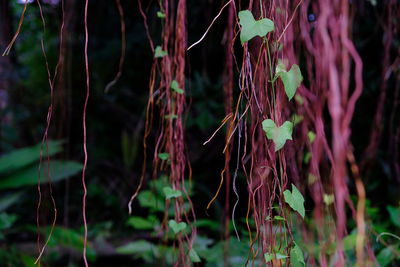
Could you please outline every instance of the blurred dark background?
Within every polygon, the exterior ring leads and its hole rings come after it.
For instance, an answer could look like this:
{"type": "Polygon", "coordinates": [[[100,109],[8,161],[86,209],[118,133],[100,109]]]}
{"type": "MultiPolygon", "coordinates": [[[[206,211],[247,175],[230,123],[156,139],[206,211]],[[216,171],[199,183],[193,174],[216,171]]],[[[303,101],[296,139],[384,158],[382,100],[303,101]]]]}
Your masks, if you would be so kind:
{"type": "MultiPolygon", "coordinates": [[[[87,115],[89,163],[87,173],[88,195],[87,213],[89,228],[89,258],[93,266],[169,266],[173,257],[172,247],[157,244],[157,230],[162,213],[163,199],[157,196],[162,185],[148,179],[142,195],[134,204],[134,216],[128,216],[127,204],[138,183],[143,162],[142,142],[148,91],[148,81],[153,57],[136,1],[121,1],[125,15],[127,48],[124,67],[120,80],[105,94],[105,88],[117,72],[121,48],[120,18],[115,1],[90,1],[88,18],[89,36],[89,59],[91,79],[91,93],[87,115]]],[[[0,59],[0,230],[0,266],[32,266],[37,254],[36,241],[37,236],[36,217],[38,196],[37,179],[40,146],[46,126],[46,118],[50,100],[50,90],[41,43],[43,37],[50,71],[54,71],[60,53],[60,27],[63,15],[60,1],[41,1],[46,25],[44,30],[37,3],[29,3],[20,33],[9,55],[0,59]]],[[[82,228],[81,204],[82,190],[80,175],[83,160],[82,137],[82,113],[85,91],[83,1],[69,0],[64,2],[65,43],[61,46],[63,63],[54,88],[54,110],[49,133],[49,151],[53,176],[52,191],[58,208],[57,224],[43,260],[43,266],[81,266],[82,228]]],[[[206,214],[206,205],[216,190],[223,165],[224,132],[220,132],[206,147],[202,145],[218,126],[224,116],[222,74],[225,53],[223,44],[226,15],[223,13],[203,42],[187,54],[187,92],[188,112],[185,126],[188,152],[193,169],[193,181],[192,196],[199,221],[198,252],[205,266],[222,266],[222,234],[223,193],[206,214]]],[[[355,43],[364,61],[364,92],[358,103],[353,125],[352,138],[357,157],[361,157],[368,144],[371,124],[380,90],[383,52],[383,26],[384,3],[362,0],[354,1],[357,7],[353,29],[355,43]]],[[[400,225],[387,219],[391,216],[399,216],[399,181],[393,170],[389,151],[390,139],[383,137],[376,158],[372,160],[370,171],[365,177],[368,200],[375,204],[368,206],[369,215],[377,230],[398,232],[400,225]]],[[[221,6],[222,1],[188,1],[188,36],[190,44],[198,40],[221,6]]],[[[18,27],[24,1],[0,0],[0,50],[4,51],[18,27]]],[[[44,158],[42,162],[42,206],[40,212],[41,236],[49,231],[53,217],[53,211],[46,172],[48,160],[44,158]]],[[[154,45],[160,44],[161,21],[157,16],[157,4],[143,1],[154,45]]],[[[238,242],[232,237],[232,255],[247,258],[246,245],[238,242]]],[[[242,204],[237,211],[238,228],[245,232],[244,216],[246,205],[242,204]]],[[[388,81],[388,104],[393,99],[396,80],[393,75],[388,81]]],[[[243,175],[239,173],[238,188],[246,189],[243,175]]],[[[149,139],[150,156],[152,151],[154,132],[149,139]]],[[[398,35],[391,50],[399,49],[398,35]]],[[[386,118],[390,118],[390,104],[384,112],[386,118]]],[[[231,266],[242,266],[239,260],[231,266]]],[[[388,264],[394,264],[396,254],[388,264]]],[[[386,126],[383,136],[389,134],[386,126]]],[[[377,254],[384,248],[377,247],[377,254]]]]}

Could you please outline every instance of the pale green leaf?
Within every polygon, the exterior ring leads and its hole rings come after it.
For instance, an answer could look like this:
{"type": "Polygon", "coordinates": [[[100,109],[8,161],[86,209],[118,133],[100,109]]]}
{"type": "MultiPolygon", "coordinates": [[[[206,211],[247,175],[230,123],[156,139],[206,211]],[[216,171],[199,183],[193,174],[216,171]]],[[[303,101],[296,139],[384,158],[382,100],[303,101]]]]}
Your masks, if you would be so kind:
{"type": "Polygon", "coordinates": [[[264,258],[267,263],[273,260],[274,259],[274,255],[270,253],[268,253],[268,252],[264,254],[264,258]]]}
{"type": "Polygon", "coordinates": [[[154,57],[157,58],[161,58],[167,55],[168,55],[167,51],[161,50],[163,49],[159,46],[158,45],[155,49],[154,53],[154,57]]]}
{"type": "Polygon", "coordinates": [[[240,39],[242,44],[243,44],[248,41],[257,36],[262,37],[266,36],[266,34],[274,30],[274,24],[272,20],[265,18],[256,21],[254,18],[252,13],[248,10],[244,10],[239,12],[239,22],[242,28],[241,27],[240,39]]]}
{"type": "Polygon", "coordinates": [[[164,119],[176,119],[179,117],[175,114],[171,114],[163,116],[166,118],[164,119]]]}
{"type": "Polygon", "coordinates": [[[293,267],[300,267],[305,266],[305,263],[303,253],[299,246],[295,243],[294,242],[294,246],[291,250],[290,253],[290,257],[291,263],[293,267]]]}
{"type": "Polygon", "coordinates": [[[195,249],[192,248],[189,253],[189,255],[191,262],[197,263],[202,261],[201,260],[199,256],[195,250],[195,249]]]}
{"type": "Polygon", "coordinates": [[[166,199],[177,198],[182,196],[182,192],[178,190],[175,190],[168,186],[163,188],[164,196],[165,194],[166,199]]]}
{"type": "Polygon", "coordinates": [[[264,258],[267,263],[273,260],[273,259],[282,260],[288,258],[288,256],[280,253],[274,253],[276,254],[270,253],[268,253],[268,252],[264,254],[264,258]]]}
{"type": "Polygon", "coordinates": [[[276,68],[276,76],[281,78],[282,81],[284,86],[285,92],[289,100],[289,101],[293,98],[295,94],[297,89],[300,85],[303,80],[303,75],[302,77],[301,71],[298,65],[297,64],[293,64],[290,70],[286,72],[286,68],[283,63],[279,63],[276,68]]]}
{"type": "Polygon", "coordinates": [[[308,138],[311,144],[314,142],[316,135],[313,131],[309,131],[307,135],[308,135],[308,138]]]}
{"type": "Polygon", "coordinates": [[[184,90],[180,88],[178,82],[175,80],[172,81],[170,86],[172,90],[179,94],[183,94],[184,92],[184,90]]]}
{"type": "Polygon", "coordinates": [[[303,105],[304,103],[304,99],[299,95],[295,95],[295,100],[298,104],[303,105]]]}
{"type": "Polygon", "coordinates": [[[165,19],[166,17],[165,13],[161,12],[162,11],[157,11],[157,17],[161,19],[165,19]]]}
{"type": "Polygon", "coordinates": [[[285,221],[285,218],[284,218],[280,216],[274,216],[274,220],[281,221],[285,221]]]}
{"type": "Polygon", "coordinates": [[[305,215],[304,200],[303,196],[294,184],[292,184],[292,192],[288,190],[286,190],[283,192],[285,201],[292,209],[296,211],[304,218],[305,215]]]}
{"type": "Polygon", "coordinates": [[[277,65],[275,70],[276,76],[277,77],[279,77],[280,74],[283,73],[287,72],[285,64],[284,64],[280,61],[277,65]]]}
{"type": "Polygon", "coordinates": [[[182,231],[186,229],[187,225],[185,222],[182,222],[178,223],[174,220],[169,220],[169,224],[168,224],[171,229],[172,229],[175,234],[177,234],[182,231]]]}
{"type": "Polygon", "coordinates": [[[169,154],[167,153],[159,153],[158,156],[161,160],[168,160],[169,156],[169,154]]]}
{"type": "Polygon", "coordinates": [[[275,122],[270,119],[269,119],[262,121],[262,126],[264,131],[266,134],[267,138],[271,140],[272,139],[275,145],[275,151],[279,150],[283,147],[287,140],[292,140],[293,123],[286,121],[279,127],[276,126],[275,122]]]}
{"type": "Polygon", "coordinates": [[[280,253],[276,253],[276,258],[277,260],[281,260],[289,257],[285,255],[280,253]]]}
{"type": "Polygon", "coordinates": [[[333,194],[323,194],[323,200],[325,204],[326,205],[328,206],[334,203],[334,199],[335,199],[333,194]]]}
{"type": "Polygon", "coordinates": [[[295,126],[304,120],[304,116],[296,114],[293,114],[291,120],[293,122],[294,126],[295,126]]]}

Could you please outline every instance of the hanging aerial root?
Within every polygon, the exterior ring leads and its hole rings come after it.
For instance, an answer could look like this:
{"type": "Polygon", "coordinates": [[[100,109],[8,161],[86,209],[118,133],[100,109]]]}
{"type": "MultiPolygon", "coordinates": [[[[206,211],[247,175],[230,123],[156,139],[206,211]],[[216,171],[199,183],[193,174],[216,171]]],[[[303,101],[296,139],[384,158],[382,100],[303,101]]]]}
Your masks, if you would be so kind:
{"type": "Polygon", "coordinates": [[[117,83],[121,76],[125,59],[126,49],[126,40],[125,25],[124,12],[121,4],[121,0],[115,0],[118,10],[120,17],[121,37],[121,51],[118,69],[118,71],[114,79],[108,83],[105,89],[105,93],[108,93],[111,88],[117,83]]]}
{"type": "Polygon", "coordinates": [[[363,184],[360,176],[360,172],[355,159],[352,151],[349,150],[347,157],[350,164],[351,170],[355,179],[355,183],[357,191],[358,196],[357,205],[357,212],[356,219],[357,227],[356,250],[356,256],[357,266],[362,267],[365,261],[364,256],[365,233],[366,229],[365,218],[365,213],[366,195],[365,188],[363,184]]]}
{"type": "Polygon", "coordinates": [[[86,214],[86,199],[87,195],[86,180],[85,182],[86,176],[86,172],[88,157],[87,146],[87,142],[86,113],[87,107],[90,94],[90,75],[89,71],[88,50],[88,43],[89,39],[88,32],[88,8],[89,0],[85,0],[84,18],[85,38],[84,54],[85,60],[86,85],[86,95],[84,104],[82,117],[83,125],[83,141],[84,159],[84,163],[82,173],[82,183],[84,194],[83,192],[82,205],[82,212],[84,224],[84,235],[83,254],[83,258],[85,266],[88,267],[87,254],[88,230],[86,214]]]}
{"type": "Polygon", "coordinates": [[[233,2],[234,4],[234,0],[229,0],[220,10],[219,12],[214,19],[213,19],[211,23],[201,38],[196,42],[191,45],[187,48],[187,52],[189,50],[201,42],[205,37],[211,28],[214,23],[219,17],[224,9],[230,4],[233,2]]]}
{"type": "Polygon", "coordinates": [[[20,19],[18,25],[17,30],[9,44],[6,48],[2,55],[3,56],[5,56],[9,55],[10,52],[21,30],[22,25],[23,25],[25,13],[26,13],[28,3],[30,2],[26,1],[25,0],[24,8],[20,17],[20,19]]]}
{"type": "MultiPolygon", "coordinates": [[[[52,183],[50,165],[50,157],[48,151],[48,134],[50,127],[52,119],[53,112],[54,92],[54,82],[57,76],[61,54],[61,47],[60,49],[58,62],[55,68],[54,75],[52,79],[50,70],[43,37],[46,33],[46,24],[42,8],[40,1],[36,1],[39,7],[40,13],[43,29],[43,35],[41,38],[41,48],[45,63],[50,91],[50,103],[47,115],[45,132],[44,132],[40,151],[38,173],[38,183],[37,187],[39,198],[38,196],[38,200],[36,212],[37,234],[37,243],[39,254],[36,260],[35,259],[35,264],[40,264],[40,260],[48,244],[51,239],[56,223],[57,219],[57,209],[56,202],[53,195],[52,183]],[[40,222],[39,222],[41,202],[42,201],[41,184],[41,168],[43,157],[43,148],[44,144],[46,146],[47,164],[47,174],[48,180],[49,190],[51,201],[53,206],[54,214],[49,234],[42,248],[40,248],[40,222]]],[[[61,41],[62,39],[63,28],[64,22],[64,15],[61,30],[61,41]]],[[[26,5],[25,3],[24,11],[25,13],[26,5]]]]}

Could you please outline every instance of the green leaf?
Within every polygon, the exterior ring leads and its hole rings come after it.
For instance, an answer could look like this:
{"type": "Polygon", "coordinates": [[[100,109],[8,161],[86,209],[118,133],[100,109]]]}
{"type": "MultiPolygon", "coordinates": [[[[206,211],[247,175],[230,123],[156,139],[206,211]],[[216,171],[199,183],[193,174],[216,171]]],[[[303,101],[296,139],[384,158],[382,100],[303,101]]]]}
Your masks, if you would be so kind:
{"type": "Polygon", "coordinates": [[[176,235],[177,234],[185,229],[186,229],[187,225],[185,222],[182,222],[178,223],[174,220],[169,220],[169,226],[173,231],[176,235]]]}
{"type": "Polygon", "coordinates": [[[161,160],[168,160],[169,156],[169,154],[167,153],[159,153],[158,156],[161,160]]]}
{"type": "Polygon", "coordinates": [[[163,199],[156,197],[157,196],[150,191],[148,190],[144,190],[139,193],[138,198],[140,206],[144,208],[149,208],[156,211],[164,211],[165,208],[164,201],[163,199]]]}
{"type": "Polygon", "coordinates": [[[276,76],[280,77],[284,85],[285,92],[289,100],[290,101],[293,97],[295,94],[297,89],[300,85],[303,80],[303,79],[300,68],[297,64],[293,64],[290,70],[287,73],[285,65],[283,63],[279,63],[276,68],[276,76]]]}
{"type": "MultiPolygon", "coordinates": [[[[54,226],[51,238],[48,244],[50,248],[51,247],[57,247],[61,246],[67,248],[72,249],[77,252],[82,251],[84,244],[83,233],[82,229],[79,231],[71,228],[67,228],[59,226],[54,226]]],[[[96,252],[91,245],[91,242],[88,242],[87,251],[87,255],[89,260],[94,260],[96,256],[96,252]]],[[[43,228],[40,230],[44,235],[49,236],[52,226],[43,228]]],[[[31,230],[36,232],[36,226],[31,230]]]]}
{"type": "Polygon", "coordinates": [[[138,240],[140,241],[131,242],[123,246],[116,248],[116,251],[121,254],[136,254],[140,253],[151,252],[155,247],[153,244],[147,241],[143,240],[138,240]]]}
{"type": "Polygon", "coordinates": [[[334,203],[334,199],[335,199],[333,194],[323,194],[323,199],[324,203],[328,206],[334,203]]]}
{"type": "Polygon", "coordinates": [[[184,93],[183,89],[180,88],[178,82],[175,80],[172,81],[170,86],[172,90],[179,94],[183,94],[184,93]]]}
{"type": "Polygon", "coordinates": [[[189,253],[189,255],[191,262],[197,263],[202,261],[201,260],[199,256],[195,250],[195,249],[192,248],[189,253]]]}
{"type": "MultiPolygon", "coordinates": [[[[310,172],[307,178],[308,183],[309,185],[313,185],[317,180],[318,179],[317,176],[311,173],[310,172]]],[[[309,154],[311,155],[310,152],[309,154]]]]}
{"type": "Polygon", "coordinates": [[[171,114],[163,116],[166,118],[164,119],[176,119],[179,117],[175,114],[171,114]]]}
{"type": "Polygon", "coordinates": [[[299,95],[295,95],[295,100],[298,104],[303,105],[304,103],[304,99],[299,95]]]}
{"type": "Polygon", "coordinates": [[[152,222],[147,219],[141,217],[133,216],[129,218],[127,222],[127,225],[131,226],[136,229],[143,230],[150,230],[154,228],[154,226],[153,222],[152,222]]]}
{"type": "Polygon", "coordinates": [[[306,164],[308,164],[312,156],[313,155],[309,152],[306,152],[304,155],[303,162],[306,164]]]}
{"type": "Polygon", "coordinates": [[[34,257],[28,256],[29,255],[20,254],[21,260],[22,261],[24,265],[22,266],[27,267],[36,267],[35,261],[36,261],[34,257]]]}
{"type": "Polygon", "coordinates": [[[211,230],[218,231],[220,227],[220,224],[214,220],[204,219],[197,219],[195,225],[198,228],[208,228],[208,230],[211,230]]]}
{"type": "Polygon", "coordinates": [[[280,253],[276,253],[276,259],[280,260],[283,259],[287,258],[289,257],[285,255],[280,253]]]}
{"type": "Polygon", "coordinates": [[[161,12],[162,11],[157,11],[157,17],[161,19],[165,19],[166,17],[165,13],[161,12]]]}
{"type": "Polygon", "coordinates": [[[252,13],[248,10],[244,10],[239,12],[238,17],[239,15],[239,22],[242,28],[241,29],[240,38],[242,45],[246,42],[257,36],[262,37],[266,36],[266,34],[274,30],[274,24],[272,20],[265,18],[261,19],[257,21],[254,18],[252,13]]]}
{"type": "Polygon", "coordinates": [[[305,263],[303,253],[299,246],[295,243],[294,242],[294,246],[291,250],[290,253],[290,257],[291,263],[293,267],[300,267],[305,266],[305,263]]]}
{"type": "Polygon", "coordinates": [[[380,267],[385,267],[389,265],[395,258],[395,254],[392,251],[397,249],[393,246],[387,246],[379,252],[376,258],[378,262],[380,267]]]}
{"type": "Polygon", "coordinates": [[[390,218],[392,223],[398,227],[400,227],[400,207],[387,206],[387,211],[389,212],[390,218]]]}
{"type": "Polygon", "coordinates": [[[163,190],[164,194],[166,198],[166,199],[177,198],[182,196],[182,192],[178,190],[175,190],[170,187],[164,187],[163,190]]]}
{"type": "Polygon", "coordinates": [[[264,254],[264,258],[267,263],[273,260],[274,259],[274,255],[272,253],[268,253],[268,252],[264,254]]]}
{"type": "Polygon", "coordinates": [[[4,230],[10,228],[14,223],[17,219],[17,216],[14,214],[8,215],[10,214],[4,213],[0,213],[0,230],[4,230]]]}
{"type": "MultiPolygon", "coordinates": [[[[42,145],[38,143],[38,145],[30,147],[15,150],[11,152],[0,157],[0,173],[3,173],[18,170],[34,163],[40,159],[40,153],[42,145]]],[[[42,153],[43,159],[48,156],[54,155],[62,151],[62,141],[48,141],[47,143],[48,151],[46,151],[46,142],[42,149],[42,153]]]]}
{"type": "MultiPolygon", "coordinates": [[[[63,161],[53,160],[49,162],[43,161],[41,169],[41,183],[48,183],[47,174],[47,164],[50,164],[51,182],[57,182],[72,176],[76,174],[82,170],[82,164],[76,162],[70,161],[63,161]]],[[[16,173],[9,176],[4,179],[0,179],[0,189],[4,189],[17,188],[25,186],[29,186],[36,185],[38,181],[38,166],[34,166],[16,173]]]]}
{"type": "Polygon", "coordinates": [[[266,134],[267,138],[271,140],[272,139],[275,145],[275,151],[279,150],[283,147],[286,142],[286,140],[292,140],[293,123],[286,121],[279,127],[277,127],[274,121],[270,119],[267,119],[262,122],[262,126],[264,131],[266,134]]]}
{"type": "Polygon", "coordinates": [[[280,216],[274,216],[274,220],[281,221],[285,221],[285,218],[284,218],[280,216]]]}
{"type": "Polygon", "coordinates": [[[314,142],[316,135],[313,131],[309,131],[307,135],[310,143],[312,144],[314,142]]]}
{"type": "Polygon", "coordinates": [[[268,252],[264,254],[264,258],[267,263],[273,260],[274,259],[280,260],[288,258],[289,257],[283,254],[279,253],[272,254],[274,253],[268,253],[268,252]]]}
{"type": "Polygon", "coordinates": [[[343,238],[343,247],[345,251],[350,251],[355,249],[356,248],[356,244],[357,234],[355,233],[351,233],[353,234],[347,235],[347,236],[343,238]]]}
{"type": "Polygon", "coordinates": [[[304,200],[303,196],[294,184],[292,184],[292,191],[291,193],[288,189],[283,192],[285,201],[292,209],[296,211],[304,218],[305,215],[304,200]]]}
{"type": "Polygon", "coordinates": [[[163,49],[159,46],[158,45],[155,49],[154,56],[156,58],[161,58],[167,55],[168,55],[167,51],[161,50],[163,49]]]}
{"type": "Polygon", "coordinates": [[[291,119],[291,120],[294,124],[294,126],[295,126],[300,123],[304,120],[304,116],[296,114],[294,114],[291,119]]]}

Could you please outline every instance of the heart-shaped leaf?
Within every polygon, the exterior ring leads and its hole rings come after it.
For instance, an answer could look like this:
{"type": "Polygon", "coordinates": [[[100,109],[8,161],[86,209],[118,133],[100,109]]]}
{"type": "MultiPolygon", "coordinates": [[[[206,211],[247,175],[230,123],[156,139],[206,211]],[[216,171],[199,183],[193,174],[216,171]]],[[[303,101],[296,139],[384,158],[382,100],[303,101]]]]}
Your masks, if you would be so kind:
{"type": "Polygon", "coordinates": [[[283,63],[279,63],[276,68],[276,76],[281,78],[282,81],[284,85],[285,92],[289,100],[290,101],[293,97],[295,94],[297,89],[300,85],[303,80],[303,77],[300,70],[299,66],[296,64],[292,65],[291,69],[288,71],[286,71],[286,67],[283,63]]]}
{"type": "Polygon", "coordinates": [[[176,119],[179,117],[175,114],[169,114],[164,116],[166,120],[167,119],[176,119]]]}
{"type": "Polygon", "coordinates": [[[143,230],[153,229],[154,227],[154,223],[148,219],[143,218],[141,217],[133,216],[129,218],[126,224],[136,229],[143,230]]]}
{"type": "Polygon", "coordinates": [[[265,119],[262,123],[263,130],[265,131],[267,138],[271,140],[272,139],[275,145],[275,151],[279,150],[283,147],[286,142],[286,140],[292,140],[293,123],[286,121],[279,127],[277,127],[274,121],[270,119],[265,119]]]}
{"type": "Polygon", "coordinates": [[[166,199],[176,198],[182,196],[182,195],[181,191],[172,189],[171,187],[165,187],[164,186],[163,191],[165,195],[166,199]]]}
{"type": "Polygon", "coordinates": [[[268,253],[268,252],[264,254],[264,258],[267,263],[273,260],[274,259],[274,255],[272,253],[268,253]]]}
{"type": "Polygon", "coordinates": [[[311,144],[314,142],[316,135],[313,131],[309,131],[307,135],[308,135],[308,138],[311,144]]]}
{"type": "Polygon", "coordinates": [[[182,222],[178,223],[174,220],[172,219],[170,220],[169,221],[169,226],[173,231],[176,235],[177,234],[185,229],[186,229],[187,225],[185,222],[182,222]]]}
{"type": "Polygon", "coordinates": [[[264,258],[267,263],[275,259],[278,260],[282,260],[286,258],[287,258],[289,257],[283,254],[279,253],[272,254],[274,253],[268,253],[268,252],[264,254],[264,258]]]}
{"type": "Polygon", "coordinates": [[[294,184],[292,184],[292,192],[288,191],[290,190],[285,190],[283,193],[285,201],[292,209],[296,211],[304,218],[305,215],[304,200],[303,196],[294,184]]]}
{"type": "Polygon", "coordinates": [[[291,250],[290,253],[290,257],[291,263],[293,267],[301,267],[305,266],[305,263],[303,253],[299,246],[295,243],[294,242],[294,246],[291,250]]]}
{"type": "Polygon", "coordinates": [[[324,203],[328,206],[334,203],[334,199],[335,199],[333,194],[323,194],[323,199],[324,203]]]}
{"type": "Polygon", "coordinates": [[[192,248],[189,253],[190,260],[195,263],[201,262],[201,260],[199,256],[196,251],[192,248]]]}
{"type": "Polygon", "coordinates": [[[175,80],[174,79],[171,83],[170,88],[171,86],[171,89],[177,93],[182,94],[184,93],[183,89],[180,88],[178,82],[175,80]]]}
{"type": "Polygon", "coordinates": [[[281,221],[286,221],[284,220],[286,219],[281,216],[274,216],[274,220],[281,221]]]}
{"type": "Polygon", "coordinates": [[[262,37],[266,36],[266,34],[274,30],[274,24],[272,20],[265,18],[256,21],[254,18],[252,13],[249,10],[239,11],[239,22],[242,28],[241,27],[240,39],[242,44],[250,40],[256,36],[262,37]]]}
{"type": "Polygon", "coordinates": [[[167,55],[168,55],[167,51],[161,50],[163,49],[159,46],[158,45],[155,49],[154,53],[154,57],[157,58],[161,58],[167,55]]]}
{"type": "Polygon", "coordinates": [[[169,154],[167,153],[159,153],[158,156],[161,160],[168,160],[169,156],[169,154]]]}
{"type": "Polygon", "coordinates": [[[161,19],[165,19],[166,17],[165,13],[161,12],[162,11],[157,11],[157,17],[161,19]]]}

